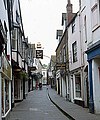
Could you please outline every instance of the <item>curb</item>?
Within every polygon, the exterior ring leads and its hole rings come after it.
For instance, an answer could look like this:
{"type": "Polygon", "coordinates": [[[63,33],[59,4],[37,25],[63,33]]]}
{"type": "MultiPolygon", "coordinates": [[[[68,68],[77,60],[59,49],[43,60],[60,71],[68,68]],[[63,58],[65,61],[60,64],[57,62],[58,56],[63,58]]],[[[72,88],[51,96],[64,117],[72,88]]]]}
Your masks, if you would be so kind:
{"type": "Polygon", "coordinates": [[[62,112],[65,116],[71,120],[75,120],[75,118],[74,118],[66,112],[58,105],[52,100],[49,94],[49,93],[48,91],[48,96],[51,102],[62,112]]]}

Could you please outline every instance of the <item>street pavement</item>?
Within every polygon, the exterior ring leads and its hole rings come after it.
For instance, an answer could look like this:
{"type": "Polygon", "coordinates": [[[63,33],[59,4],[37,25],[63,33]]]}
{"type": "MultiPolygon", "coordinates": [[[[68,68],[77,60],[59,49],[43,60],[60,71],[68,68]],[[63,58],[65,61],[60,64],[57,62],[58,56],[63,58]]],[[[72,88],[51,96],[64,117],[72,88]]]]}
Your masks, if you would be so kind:
{"type": "Polygon", "coordinates": [[[68,118],[53,104],[50,100],[48,96],[48,91],[46,86],[41,90],[34,90],[30,92],[26,98],[26,99],[21,102],[16,104],[16,105],[12,110],[10,113],[9,118],[8,120],[69,120],[69,118],[68,118]]]}
{"type": "Polygon", "coordinates": [[[63,114],[65,114],[73,120],[100,120],[100,115],[97,115],[89,113],[89,110],[86,108],[84,108],[80,106],[65,100],[66,99],[62,97],[58,95],[57,96],[57,92],[49,87],[48,88],[48,93],[51,100],[58,108],[61,108],[59,109],[65,113],[63,114]]]}
{"type": "Polygon", "coordinates": [[[66,99],[60,96],[59,96],[55,90],[45,86],[42,90],[34,90],[30,92],[26,98],[26,99],[21,102],[16,104],[16,105],[10,113],[9,117],[10,118],[6,120],[100,120],[100,115],[91,114],[87,108],[84,108],[80,106],[65,100],[66,99]]]}

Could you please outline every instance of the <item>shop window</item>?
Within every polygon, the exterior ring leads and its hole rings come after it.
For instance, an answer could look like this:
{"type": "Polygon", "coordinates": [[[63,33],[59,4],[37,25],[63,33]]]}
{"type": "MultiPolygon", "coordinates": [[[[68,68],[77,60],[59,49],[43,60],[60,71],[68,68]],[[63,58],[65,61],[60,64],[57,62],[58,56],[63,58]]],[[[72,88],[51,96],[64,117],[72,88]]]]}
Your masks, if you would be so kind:
{"type": "Polygon", "coordinates": [[[14,96],[15,100],[19,98],[19,94],[18,81],[16,79],[14,82],[15,87],[14,90],[14,96]]]}
{"type": "Polygon", "coordinates": [[[5,111],[6,113],[9,109],[9,81],[7,80],[5,80],[5,111]]]}
{"type": "Polygon", "coordinates": [[[2,78],[2,115],[3,117],[5,113],[4,102],[4,92],[5,94],[4,89],[4,80],[2,78]]]}
{"type": "Polygon", "coordinates": [[[75,87],[76,97],[80,98],[81,96],[81,78],[80,74],[76,74],[78,75],[75,75],[75,87]]]}
{"type": "Polygon", "coordinates": [[[76,62],[77,60],[77,45],[76,40],[72,45],[73,57],[73,62],[76,62]]]}
{"type": "Polygon", "coordinates": [[[2,79],[2,116],[4,116],[10,108],[9,107],[9,102],[10,104],[9,97],[9,81],[5,79],[6,80],[2,79]]]}

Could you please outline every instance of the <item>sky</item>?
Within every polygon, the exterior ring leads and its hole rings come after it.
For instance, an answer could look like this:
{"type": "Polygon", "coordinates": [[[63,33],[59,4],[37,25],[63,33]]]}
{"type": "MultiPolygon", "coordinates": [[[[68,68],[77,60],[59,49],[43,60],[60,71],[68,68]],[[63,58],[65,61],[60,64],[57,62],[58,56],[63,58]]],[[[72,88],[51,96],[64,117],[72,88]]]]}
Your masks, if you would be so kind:
{"type": "MultiPolygon", "coordinates": [[[[50,60],[51,55],[56,55],[55,51],[57,47],[58,43],[57,39],[56,38],[56,31],[60,29],[62,29],[61,23],[62,13],[65,13],[66,11],[67,0],[20,0],[21,8],[22,18],[24,29],[25,34],[26,38],[28,35],[28,39],[29,43],[33,44],[37,44],[39,42],[41,43],[43,50],[43,52],[44,56],[42,61],[41,59],[42,64],[47,64],[51,61],[50,60]],[[47,56],[49,57],[46,57],[47,56]]],[[[77,2],[80,0],[71,0],[71,2],[73,5],[73,12],[77,12],[79,10],[78,7],[79,3],[77,2]]]]}

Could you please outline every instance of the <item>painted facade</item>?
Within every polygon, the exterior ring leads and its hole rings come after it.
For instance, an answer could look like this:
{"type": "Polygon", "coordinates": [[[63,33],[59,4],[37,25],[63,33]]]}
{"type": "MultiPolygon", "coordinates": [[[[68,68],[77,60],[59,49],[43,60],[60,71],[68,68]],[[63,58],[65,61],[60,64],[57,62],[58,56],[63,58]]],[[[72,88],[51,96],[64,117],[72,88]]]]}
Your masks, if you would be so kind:
{"type": "MultiPolygon", "coordinates": [[[[59,41],[59,43],[56,49],[56,69],[57,73],[55,74],[60,74],[55,76],[60,76],[56,78],[57,80],[57,87],[60,89],[57,89],[58,94],[59,94],[64,97],[66,97],[66,33],[64,33],[59,41]]],[[[58,37],[59,39],[59,35],[58,33],[58,37]]],[[[59,32],[58,30],[57,32],[59,32]]]]}
{"type": "Polygon", "coordinates": [[[99,85],[100,77],[100,71],[99,66],[100,68],[100,61],[99,63],[100,59],[100,1],[96,0],[89,0],[89,1],[85,3],[83,1],[81,4],[81,10],[83,6],[87,6],[86,14],[87,20],[87,49],[86,54],[87,52],[87,58],[89,66],[88,68],[89,74],[88,73],[89,81],[89,109],[91,113],[95,113],[99,114],[100,112],[100,105],[99,100],[100,102],[100,96],[98,92],[100,88],[100,83],[99,85]]]}
{"type": "MultiPolygon", "coordinates": [[[[76,15],[72,17],[68,17],[69,14],[67,13],[66,23],[67,24],[67,28],[63,27],[66,29],[67,29],[68,35],[68,47],[69,67],[69,72],[68,76],[66,76],[66,86],[66,94],[68,90],[69,92],[69,100],[84,107],[89,107],[90,112],[93,113],[100,113],[99,94],[97,94],[99,90],[100,86],[99,87],[100,75],[100,64],[99,60],[100,56],[100,39],[99,41],[100,35],[100,2],[97,0],[92,0],[86,1],[80,0],[79,8],[80,8],[77,14],[73,14],[76,15]],[[71,18],[71,22],[69,19],[69,18],[71,18]]],[[[63,85],[63,84],[60,71],[59,68],[56,72],[56,79],[60,79],[57,82],[57,93],[63,96],[63,92],[65,88],[63,85]]],[[[68,1],[69,5],[66,6],[72,8],[72,6],[70,0],[68,1]]],[[[64,34],[62,32],[62,36],[59,36],[60,39],[58,40],[62,40],[64,34]]],[[[67,8],[67,12],[69,11],[72,10],[67,8]]],[[[59,60],[60,60],[58,55],[56,54],[58,58],[56,59],[59,60]]],[[[62,49],[60,48],[59,48],[60,50],[62,49]]]]}
{"type": "Polygon", "coordinates": [[[10,43],[11,45],[10,33],[9,26],[8,15],[8,11],[7,11],[9,0],[7,4],[7,1],[0,0],[0,120],[3,120],[1,119],[6,118],[11,109],[11,88],[12,74],[11,59],[11,50],[10,43]]]}
{"type": "MultiPolygon", "coordinates": [[[[89,96],[88,89],[89,91],[88,84],[88,67],[86,59],[86,55],[85,53],[87,42],[86,44],[85,38],[80,35],[82,35],[84,34],[80,32],[84,32],[84,29],[81,29],[80,26],[83,28],[85,27],[83,26],[82,25],[82,20],[80,24],[80,16],[79,12],[78,12],[68,27],[68,39],[69,61],[69,66],[70,76],[69,75],[70,80],[71,94],[70,98],[71,96],[71,101],[84,107],[88,107],[89,100],[89,96]]],[[[83,24],[84,26],[84,23],[83,24]]]]}
{"type": "MultiPolygon", "coordinates": [[[[14,106],[14,102],[23,101],[21,100],[25,99],[27,93],[28,95],[28,87],[27,89],[28,85],[28,62],[27,64],[28,60],[27,52],[28,44],[28,39],[26,38],[25,37],[23,26],[21,13],[20,2],[19,0],[15,0],[14,2],[13,0],[11,7],[12,7],[12,11],[13,15],[12,16],[13,16],[12,21],[10,21],[12,24],[11,34],[12,42],[12,60],[13,74],[12,89],[13,87],[12,92],[12,96],[13,94],[12,101],[12,106],[14,106]],[[26,90],[25,88],[26,86],[26,90]]],[[[9,20],[11,17],[11,16],[9,16],[9,20]]]]}
{"type": "Polygon", "coordinates": [[[57,86],[56,85],[56,55],[51,55],[50,62],[48,69],[48,82],[51,86],[51,88],[55,88],[55,90],[57,86]]]}

